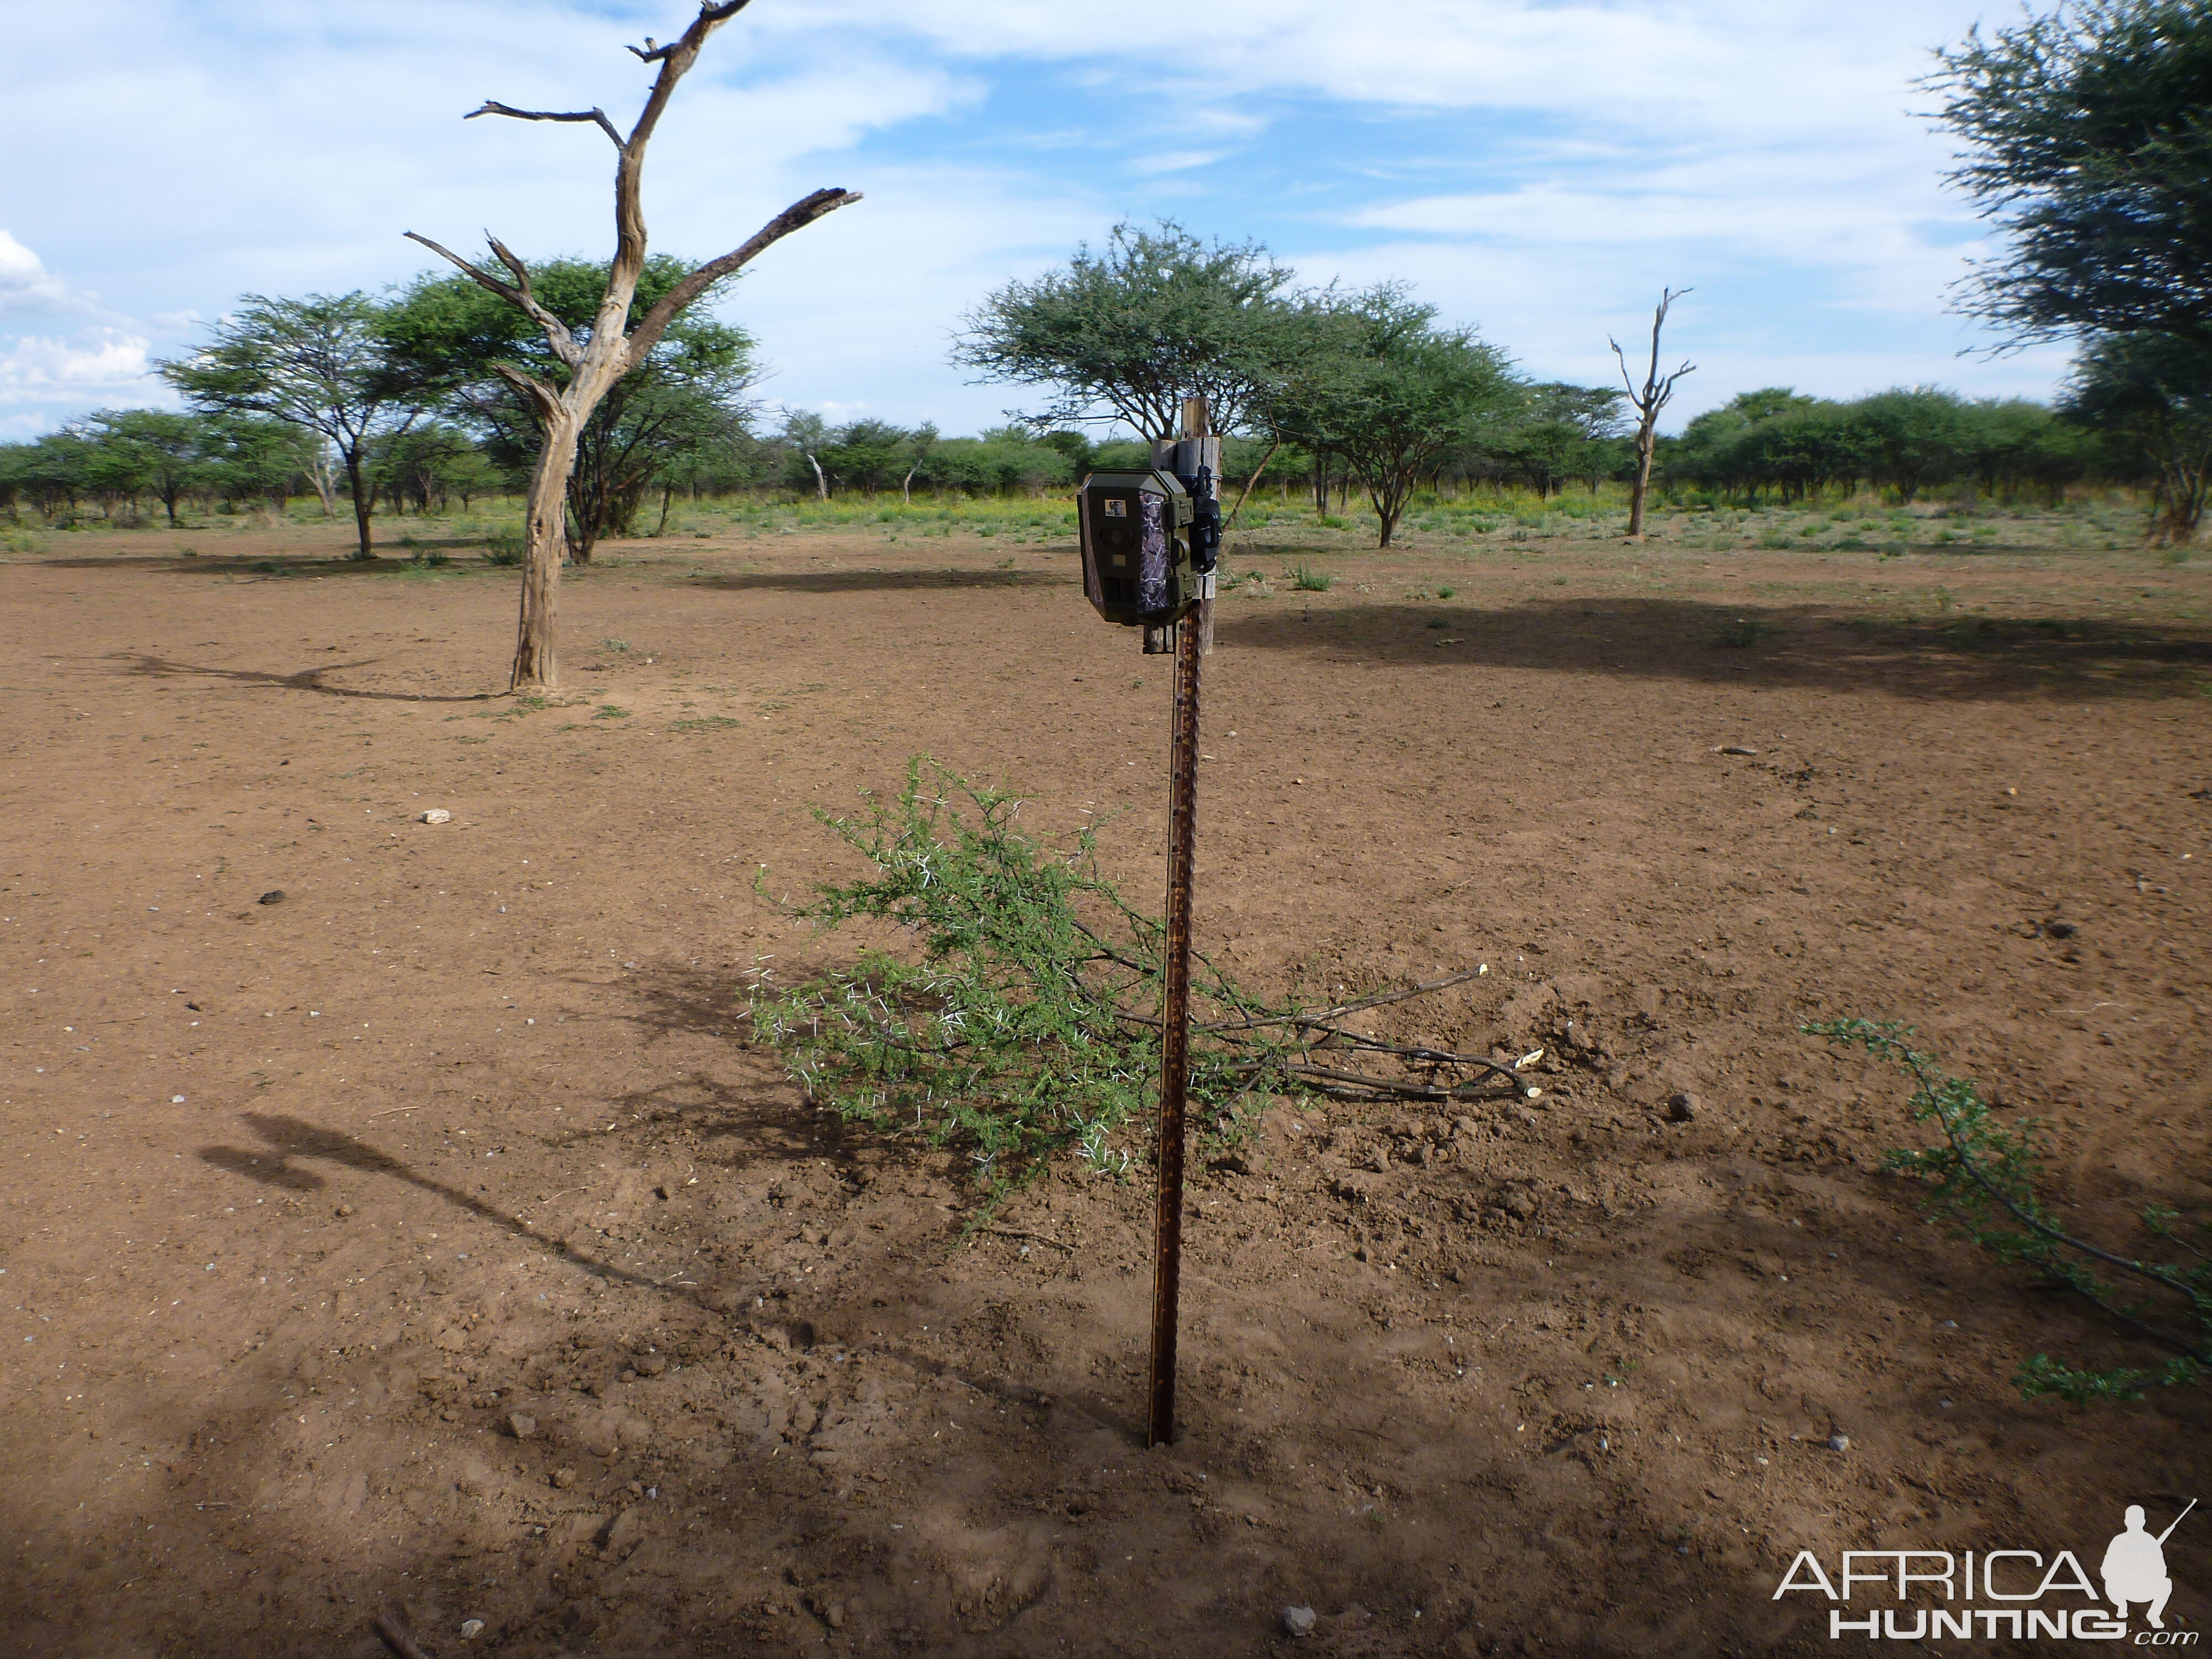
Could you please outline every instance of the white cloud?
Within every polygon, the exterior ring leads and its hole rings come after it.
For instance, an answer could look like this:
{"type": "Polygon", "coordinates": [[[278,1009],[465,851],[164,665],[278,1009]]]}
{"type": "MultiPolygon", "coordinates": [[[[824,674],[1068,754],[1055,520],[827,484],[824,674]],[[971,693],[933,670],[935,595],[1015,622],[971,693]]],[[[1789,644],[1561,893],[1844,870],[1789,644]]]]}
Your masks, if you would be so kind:
{"type": "Polygon", "coordinates": [[[68,399],[90,403],[124,398],[136,404],[154,399],[161,390],[149,367],[148,339],[112,329],[95,329],[65,337],[32,336],[14,337],[0,352],[0,404],[68,399]]]}
{"type": "Polygon", "coordinates": [[[1207,166],[1221,159],[1227,152],[1217,150],[1183,150],[1161,153],[1136,159],[1132,164],[1137,172],[1146,174],[1163,174],[1207,166]]]}
{"type": "Polygon", "coordinates": [[[0,230],[0,318],[50,314],[63,311],[84,309],[83,302],[70,294],[67,285],[55,274],[46,270],[38,255],[4,230],[0,230]]]}

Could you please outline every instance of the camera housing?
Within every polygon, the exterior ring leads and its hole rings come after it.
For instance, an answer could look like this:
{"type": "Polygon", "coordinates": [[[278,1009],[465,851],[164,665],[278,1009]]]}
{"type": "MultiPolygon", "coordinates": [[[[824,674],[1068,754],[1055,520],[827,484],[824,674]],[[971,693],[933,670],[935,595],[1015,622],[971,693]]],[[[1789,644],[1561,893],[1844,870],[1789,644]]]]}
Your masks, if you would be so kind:
{"type": "Polygon", "coordinates": [[[1127,626],[1158,626],[1178,622],[1197,605],[1218,540],[1218,506],[1204,501],[1175,473],[1157,470],[1091,473],[1076,493],[1085,596],[1104,620],[1127,626]]]}

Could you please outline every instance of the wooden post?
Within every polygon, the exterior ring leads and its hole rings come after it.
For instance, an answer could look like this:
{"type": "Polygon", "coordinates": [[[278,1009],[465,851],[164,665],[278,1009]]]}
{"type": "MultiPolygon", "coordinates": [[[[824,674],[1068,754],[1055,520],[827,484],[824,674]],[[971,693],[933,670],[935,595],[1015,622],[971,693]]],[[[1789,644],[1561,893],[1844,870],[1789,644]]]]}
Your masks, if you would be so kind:
{"type": "MultiPolygon", "coordinates": [[[[1163,1028],[1163,1073],[1157,1148],[1156,1259],[1146,1444],[1166,1444],[1173,1440],[1188,1056],[1188,1017],[1201,655],[1210,629],[1210,599],[1201,599],[1200,609],[1175,629],[1176,667],[1171,718],[1171,786],[1163,1028]]],[[[1172,451],[1176,471],[1194,474],[1202,461],[1218,470],[1218,441],[1208,434],[1206,400],[1196,397],[1185,400],[1182,441],[1155,448],[1172,451]]]]}

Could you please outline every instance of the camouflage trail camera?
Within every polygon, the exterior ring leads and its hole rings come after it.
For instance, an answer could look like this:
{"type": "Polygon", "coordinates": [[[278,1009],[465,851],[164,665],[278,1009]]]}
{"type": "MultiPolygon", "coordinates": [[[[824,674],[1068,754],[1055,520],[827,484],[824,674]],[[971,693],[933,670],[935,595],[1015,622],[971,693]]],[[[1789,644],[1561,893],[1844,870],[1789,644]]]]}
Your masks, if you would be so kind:
{"type": "Polygon", "coordinates": [[[1085,595],[1103,619],[1128,626],[1157,625],[1179,621],[1194,607],[1200,594],[1202,571],[1194,552],[1193,528],[1199,504],[1176,473],[1157,471],[1091,473],[1077,493],[1085,595]]]}

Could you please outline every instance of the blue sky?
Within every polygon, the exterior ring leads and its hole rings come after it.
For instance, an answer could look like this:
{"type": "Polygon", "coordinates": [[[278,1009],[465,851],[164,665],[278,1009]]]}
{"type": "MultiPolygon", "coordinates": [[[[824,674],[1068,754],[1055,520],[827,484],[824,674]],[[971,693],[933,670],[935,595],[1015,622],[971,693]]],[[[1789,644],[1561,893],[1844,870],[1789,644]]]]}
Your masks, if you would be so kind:
{"type": "MultiPolygon", "coordinates": [[[[1933,381],[1975,394],[2047,396],[2065,369],[2063,351],[1987,357],[1988,335],[1946,309],[1945,289],[1987,246],[1983,228],[1942,182],[1951,145],[1917,114],[1932,48],[2018,11],[1941,0],[1218,0],[1180,19],[1173,39],[1132,29],[1127,9],[1068,0],[759,0],[717,34],[665,122],[647,167],[654,246],[704,258],[734,245],[786,202],[821,184],[861,189],[868,198],[769,251],[722,307],[759,340],[775,402],[973,431],[1022,403],[1018,389],[966,385],[945,354],[962,313],[996,285],[1047,269],[1124,218],[1174,217],[1207,237],[1259,238],[1310,282],[1407,279],[1450,321],[1474,325],[1539,378],[1609,381],[1608,333],[1634,347],[1662,285],[1694,288],[1670,322],[1667,356],[1696,361],[1669,424],[1752,387],[1783,384],[1827,396],[1933,381]]],[[[240,293],[381,289],[425,267],[406,229],[467,247],[489,227],[527,257],[607,249],[611,148],[594,129],[458,118],[488,96],[526,107],[605,107],[625,126],[647,81],[623,42],[677,33],[694,9],[681,0],[83,0],[70,7],[0,8],[0,145],[14,161],[0,186],[0,439],[29,436],[93,408],[165,401],[147,360],[181,349],[240,293]]]]}

